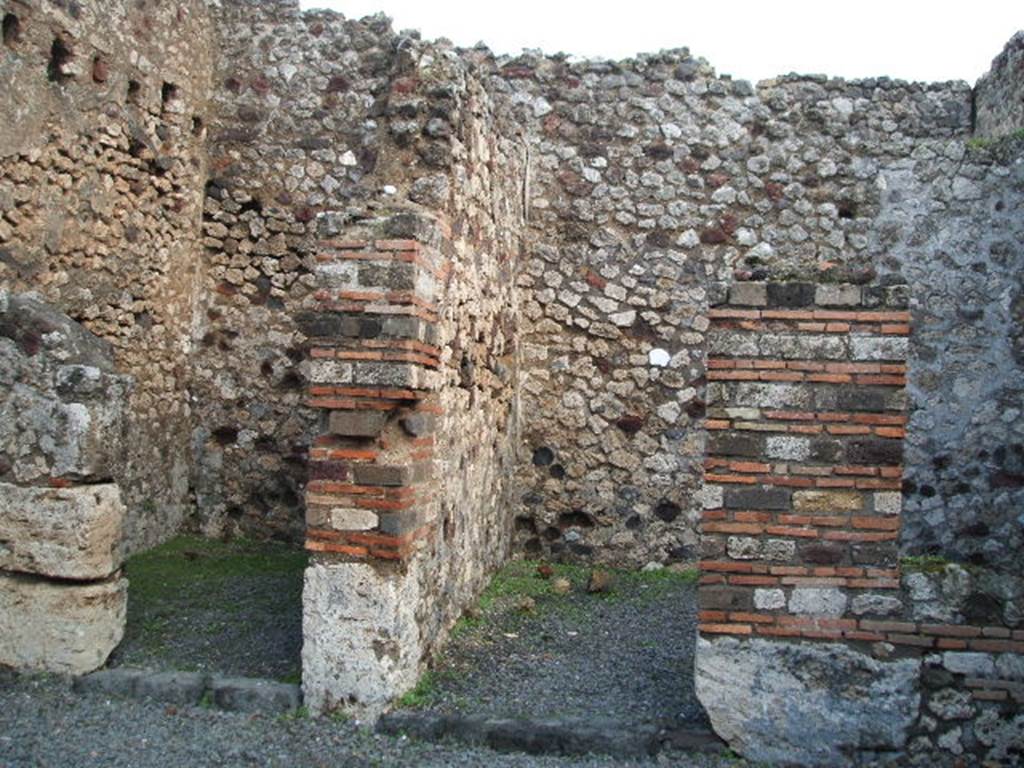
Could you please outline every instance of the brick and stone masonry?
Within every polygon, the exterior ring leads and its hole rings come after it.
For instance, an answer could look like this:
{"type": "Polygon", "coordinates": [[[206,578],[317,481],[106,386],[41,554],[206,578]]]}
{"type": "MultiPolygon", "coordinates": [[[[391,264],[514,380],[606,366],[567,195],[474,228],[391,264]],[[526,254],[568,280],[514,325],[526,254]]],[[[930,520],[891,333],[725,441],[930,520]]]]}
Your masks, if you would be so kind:
{"type": "Polygon", "coordinates": [[[702,526],[701,633],[858,640],[862,628],[845,617],[848,607],[899,588],[897,544],[901,506],[902,446],[906,421],[906,362],[911,314],[903,307],[863,308],[857,285],[747,282],[733,286],[729,305],[712,309],[708,345],[708,434],[702,526]]]}
{"type": "MultiPolygon", "coordinates": [[[[873,753],[898,753],[936,729],[934,718],[974,719],[982,746],[1013,737],[999,731],[1000,713],[1018,712],[1024,692],[1015,672],[1024,651],[1024,632],[1001,626],[913,620],[914,591],[901,578],[898,544],[902,511],[902,460],[907,414],[906,379],[911,317],[899,290],[892,305],[863,306],[870,288],[849,284],[738,281],[729,291],[729,303],[712,309],[708,345],[708,435],[703,498],[697,691],[718,733],[747,754],[762,759],[818,764],[863,760],[873,753]]],[[[956,754],[964,754],[960,725],[943,735],[956,754]]],[[[937,594],[916,581],[916,593],[937,594]]]]}
{"type": "Polygon", "coordinates": [[[409,613],[416,606],[409,563],[424,546],[438,522],[439,507],[434,464],[434,434],[441,412],[438,402],[440,351],[437,346],[438,290],[446,279],[447,263],[438,250],[412,239],[322,239],[316,258],[317,289],[312,307],[297,319],[312,346],[308,406],[322,410],[322,433],[310,448],[309,479],[306,489],[306,547],[314,558],[307,575],[304,628],[308,638],[303,653],[306,698],[316,707],[344,702],[372,711],[386,704],[392,691],[417,678],[422,644],[409,613]],[[324,626],[323,621],[361,622],[364,626],[342,636],[324,626]],[[323,581],[332,605],[323,605],[324,592],[315,586],[323,581]]]}
{"type": "MultiPolygon", "coordinates": [[[[42,590],[26,601],[26,585],[123,592],[111,540],[132,553],[182,531],[290,538],[311,551],[304,598],[304,684],[309,707],[377,713],[413,684],[461,611],[511,553],[629,566],[703,562],[697,680],[716,729],[748,757],[809,764],[866,761],[900,748],[919,761],[1020,759],[1024,504],[1023,178],[1019,33],[976,85],[790,75],[752,84],[725,76],[684,48],[612,63],[527,53],[508,58],[395,32],[382,15],[356,20],[278,0],[173,3],[1,1],[0,73],[10,92],[10,120],[0,125],[0,295],[36,300],[111,346],[98,375],[70,376],[69,349],[0,341],[5,419],[0,423],[5,605],[50,606],[42,590]],[[78,576],[43,573],[69,553],[78,576]],[[120,444],[103,425],[124,424],[120,444]]],[[[95,666],[118,637],[122,596],[107,604],[85,662],[95,666]]],[[[45,663],[67,656],[72,622],[51,626],[45,663]]],[[[22,639],[3,651],[32,666],[22,639]]]]}

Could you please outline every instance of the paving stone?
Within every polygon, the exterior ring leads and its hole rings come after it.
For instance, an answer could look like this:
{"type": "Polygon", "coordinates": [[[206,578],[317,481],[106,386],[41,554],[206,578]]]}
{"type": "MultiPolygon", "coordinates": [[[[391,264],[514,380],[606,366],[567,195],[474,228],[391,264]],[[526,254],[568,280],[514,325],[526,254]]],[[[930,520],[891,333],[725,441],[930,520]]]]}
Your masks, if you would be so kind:
{"type": "Polygon", "coordinates": [[[209,682],[209,689],[212,693],[213,701],[216,706],[227,711],[252,713],[263,712],[283,712],[295,710],[301,705],[301,691],[298,685],[277,682],[253,678],[231,678],[215,676],[209,682]]]}

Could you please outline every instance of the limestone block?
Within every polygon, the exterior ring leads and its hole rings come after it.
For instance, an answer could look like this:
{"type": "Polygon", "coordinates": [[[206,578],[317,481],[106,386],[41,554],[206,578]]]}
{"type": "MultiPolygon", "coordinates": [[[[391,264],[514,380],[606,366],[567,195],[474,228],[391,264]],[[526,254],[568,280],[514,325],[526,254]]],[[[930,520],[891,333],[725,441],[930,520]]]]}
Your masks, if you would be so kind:
{"type": "Polygon", "coordinates": [[[63,579],[90,580],[107,578],[121,566],[122,523],[125,511],[117,484],[105,484],[60,488],[22,487],[0,483],[0,569],[22,572],[63,579]]]}
{"type": "Polygon", "coordinates": [[[836,588],[796,587],[790,596],[789,609],[793,614],[805,614],[837,617],[842,616],[845,611],[848,597],[842,590],[836,588]]]}
{"type": "Polygon", "coordinates": [[[329,433],[337,435],[356,437],[376,437],[380,435],[387,421],[387,414],[380,411],[352,411],[340,410],[331,412],[329,418],[329,433]]]}
{"type": "Polygon", "coordinates": [[[311,711],[322,712],[343,708],[363,717],[376,718],[397,697],[415,685],[421,666],[424,643],[416,616],[421,600],[419,581],[412,572],[384,569],[363,563],[327,563],[314,561],[306,570],[303,594],[303,648],[302,652],[304,701],[311,711]]]}
{"type": "Polygon", "coordinates": [[[820,512],[834,514],[842,512],[852,512],[862,510],[864,502],[864,496],[858,492],[848,491],[798,491],[793,494],[793,507],[796,512],[820,512]]]}
{"type": "Polygon", "coordinates": [[[127,603],[127,579],[116,576],[104,581],[81,584],[51,581],[32,576],[0,573],[0,664],[23,670],[39,670],[78,675],[90,672],[103,665],[111,652],[123,638],[127,603]]]}
{"type": "Polygon", "coordinates": [[[710,640],[698,639],[696,658],[696,690],[716,732],[735,750],[751,761],[808,766],[859,764],[856,753],[902,749],[908,731],[918,712],[920,694],[915,690],[920,667],[919,659],[882,662],[839,644],[801,644],[730,638],[710,640]]]}

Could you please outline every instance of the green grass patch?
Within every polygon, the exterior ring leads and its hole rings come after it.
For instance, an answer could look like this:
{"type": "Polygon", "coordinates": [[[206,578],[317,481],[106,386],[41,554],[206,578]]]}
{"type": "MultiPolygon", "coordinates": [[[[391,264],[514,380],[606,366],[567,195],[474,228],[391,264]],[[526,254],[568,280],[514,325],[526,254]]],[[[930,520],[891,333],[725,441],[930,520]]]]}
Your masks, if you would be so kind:
{"type": "Polygon", "coordinates": [[[942,573],[951,562],[947,558],[937,555],[924,555],[922,556],[909,556],[901,559],[901,567],[905,572],[942,573]]]}
{"type": "Polygon", "coordinates": [[[182,535],[154,549],[130,558],[126,563],[125,570],[129,578],[132,599],[151,604],[182,597],[183,591],[200,598],[209,593],[204,585],[217,584],[227,580],[256,575],[300,575],[307,563],[307,553],[288,545],[240,539],[226,542],[182,535]]]}
{"type": "Polygon", "coordinates": [[[1004,142],[1012,142],[1024,140],[1024,128],[1022,128],[1001,136],[987,137],[978,137],[969,139],[965,142],[968,148],[978,150],[991,148],[1000,145],[1004,142]]]}
{"type": "Polygon", "coordinates": [[[537,572],[542,560],[513,560],[497,571],[479,599],[476,612],[463,616],[453,628],[453,636],[458,637],[486,625],[489,620],[524,598],[536,600],[536,611],[555,610],[571,613],[586,611],[586,600],[602,600],[606,601],[655,599],[678,588],[695,584],[700,576],[696,567],[680,570],[665,568],[653,571],[646,571],[595,567],[609,572],[613,578],[611,588],[606,592],[586,595],[586,586],[594,566],[558,563],[546,563],[553,571],[547,579],[537,572]],[[552,588],[552,583],[559,578],[568,580],[573,588],[567,595],[557,595],[552,588]]]}
{"type": "Polygon", "coordinates": [[[282,721],[296,721],[305,720],[310,718],[310,713],[307,707],[303,705],[293,710],[280,714],[278,718],[282,721]]]}
{"type": "Polygon", "coordinates": [[[424,708],[430,704],[436,692],[437,684],[437,674],[428,669],[421,677],[414,688],[402,695],[396,702],[396,706],[400,708],[415,709],[424,708]]]}
{"type": "Polygon", "coordinates": [[[496,573],[480,598],[479,605],[480,610],[485,612],[506,599],[528,597],[538,599],[551,594],[551,582],[558,578],[567,578],[576,589],[585,583],[589,570],[582,566],[567,564],[550,564],[555,573],[548,579],[542,578],[537,571],[540,561],[532,560],[516,560],[508,563],[496,573]]]}

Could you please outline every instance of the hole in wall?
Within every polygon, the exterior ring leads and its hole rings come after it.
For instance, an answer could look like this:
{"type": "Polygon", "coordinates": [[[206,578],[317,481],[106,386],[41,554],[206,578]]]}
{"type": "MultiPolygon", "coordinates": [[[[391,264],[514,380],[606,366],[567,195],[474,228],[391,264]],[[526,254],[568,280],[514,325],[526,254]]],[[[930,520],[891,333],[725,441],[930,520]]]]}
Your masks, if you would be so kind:
{"type": "Polygon", "coordinates": [[[161,100],[163,108],[167,109],[171,104],[180,100],[180,90],[177,85],[169,82],[164,82],[161,87],[161,100]]]}
{"type": "Polygon", "coordinates": [[[660,519],[665,522],[672,522],[679,516],[681,509],[679,505],[667,500],[663,500],[655,507],[654,514],[660,519]]]}
{"type": "Polygon", "coordinates": [[[2,36],[4,45],[8,47],[14,47],[21,39],[21,24],[19,19],[15,14],[10,13],[3,15],[2,26],[2,36]]]}
{"type": "Polygon", "coordinates": [[[93,82],[98,83],[105,83],[109,77],[109,65],[105,58],[100,55],[96,55],[93,60],[91,73],[93,82]]]}
{"type": "Polygon", "coordinates": [[[193,116],[192,121],[192,126],[191,131],[194,136],[201,136],[205,129],[205,124],[201,117],[197,116],[193,116]]]}
{"type": "Polygon", "coordinates": [[[846,200],[839,203],[837,207],[839,217],[843,219],[852,219],[856,217],[857,209],[856,203],[850,200],[846,200]]]}
{"type": "Polygon", "coordinates": [[[563,530],[570,528],[592,528],[595,524],[594,519],[588,514],[579,510],[560,514],[558,520],[559,527],[563,530]]]}
{"type": "Polygon", "coordinates": [[[535,466],[549,466],[554,462],[555,456],[554,451],[548,447],[543,446],[534,450],[532,462],[535,466]]]}
{"type": "Polygon", "coordinates": [[[51,82],[62,83],[72,78],[68,73],[69,67],[74,58],[74,53],[67,43],[62,38],[56,37],[52,42],[47,71],[48,78],[51,82]]]}
{"type": "Polygon", "coordinates": [[[221,426],[212,431],[211,436],[218,445],[223,446],[235,443],[238,437],[239,431],[237,428],[229,426],[221,426]]]}
{"type": "Polygon", "coordinates": [[[536,523],[533,517],[523,516],[516,516],[514,523],[516,531],[531,533],[536,535],[537,531],[536,523]]]}
{"type": "Polygon", "coordinates": [[[126,100],[128,103],[137,105],[140,103],[142,95],[142,88],[141,83],[135,80],[129,80],[127,88],[126,100]]]}

